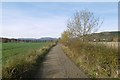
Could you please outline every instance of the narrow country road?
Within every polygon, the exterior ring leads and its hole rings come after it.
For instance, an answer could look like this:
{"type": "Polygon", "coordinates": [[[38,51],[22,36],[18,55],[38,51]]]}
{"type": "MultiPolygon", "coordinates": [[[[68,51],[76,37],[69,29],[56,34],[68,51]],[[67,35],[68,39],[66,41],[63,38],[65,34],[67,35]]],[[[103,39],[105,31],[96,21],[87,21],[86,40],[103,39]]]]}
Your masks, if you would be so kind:
{"type": "Polygon", "coordinates": [[[37,76],[36,74],[35,78],[87,78],[87,76],[73,63],[65,54],[60,46],[60,44],[57,44],[56,46],[52,48],[50,52],[46,55],[45,59],[40,67],[40,69],[38,71],[37,76]]]}

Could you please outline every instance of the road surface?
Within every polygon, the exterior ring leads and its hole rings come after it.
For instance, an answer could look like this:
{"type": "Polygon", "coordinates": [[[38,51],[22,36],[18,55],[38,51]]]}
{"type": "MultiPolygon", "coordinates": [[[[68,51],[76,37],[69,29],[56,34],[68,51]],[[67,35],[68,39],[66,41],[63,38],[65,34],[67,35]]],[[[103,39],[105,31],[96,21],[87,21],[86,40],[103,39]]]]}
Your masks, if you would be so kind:
{"type": "Polygon", "coordinates": [[[37,75],[34,77],[38,79],[39,78],[87,78],[87,76],[73,63],[65,54],[60,46],[60,44],[57,44],[56,46],[52,48],[50,52],[45,56],[45,59],[40,67],[40,69],[38,71],[37,75]]]}

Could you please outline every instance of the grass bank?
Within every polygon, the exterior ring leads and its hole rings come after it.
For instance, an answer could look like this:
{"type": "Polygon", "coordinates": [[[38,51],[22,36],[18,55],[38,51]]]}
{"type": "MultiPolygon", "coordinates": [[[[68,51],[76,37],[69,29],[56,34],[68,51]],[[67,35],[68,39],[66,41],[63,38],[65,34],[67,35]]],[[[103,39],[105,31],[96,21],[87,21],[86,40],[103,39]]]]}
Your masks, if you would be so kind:
{"type": "MultiPolygon", "coordinates": [[[[18,79],[17,80],[25,78],[27,79],[28,78],[32,78],[38,66],[38,61],[39,63],[43,60],[42,59],[49,51],[55,44],[56,43],[51,43],[51,44],[44,46],[40,48],[33,49],[27,53],[23,55],[24,54],[20,55],[15,55],[6,60],[2,67],[2,76],[3,80],[7,78],[8,80],[8,78],[12,80],[14,78],[18,79]]],[[[31,46],[29,47],[33,48],[35,47],[31,46]]],[[[22,52],[22,49],[21,50],[22,52]]]]}
{"type": "Polygon", "coordinates": [[[118,76],[118,50],[116,49],[111,48],[107,47],[106,46],[101,44],[95,45],[94,45],[90,43],[85,42],[81,42],[78,40],[74,41],[68,42],[66,46],[62,45],[62,47],[67,55],[74,61],[77,66],[82,68],[87,75],[92,78],[117,78],[118,76]]]}

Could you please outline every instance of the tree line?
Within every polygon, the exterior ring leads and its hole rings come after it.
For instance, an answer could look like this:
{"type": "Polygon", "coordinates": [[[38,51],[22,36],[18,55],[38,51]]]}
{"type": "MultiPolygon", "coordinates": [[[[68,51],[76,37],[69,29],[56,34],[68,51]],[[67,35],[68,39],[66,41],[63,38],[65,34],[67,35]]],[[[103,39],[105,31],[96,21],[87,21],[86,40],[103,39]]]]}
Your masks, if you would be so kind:
{"type": "Polygon", "coordinates": [[[55,40],[25,40],[17,39],[11,38],[13,39],[5,38],[0,38],[0,42],[4,43],[13,42],[46,42],[51,41],[51,42],[55,40]]]}

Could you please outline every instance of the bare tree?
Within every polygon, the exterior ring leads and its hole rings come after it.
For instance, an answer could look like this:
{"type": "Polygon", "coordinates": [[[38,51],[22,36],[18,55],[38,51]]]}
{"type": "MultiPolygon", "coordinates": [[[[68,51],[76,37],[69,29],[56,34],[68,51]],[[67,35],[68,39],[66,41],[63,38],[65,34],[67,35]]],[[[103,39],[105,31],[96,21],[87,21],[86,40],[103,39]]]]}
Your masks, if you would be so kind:
{"type": "Polygon", "coordinates": [[[84,41],[86,36],[89,34],[96,32],[100,27],[102,25],[103,21],[100,22],[99,18],[95,18],[94,14],[91,12],[87,10],[84,10],[80,11],[76,11],[72,19],[69,19],[67,25],[68,30],[71,34],[72,37],[75,38],[73,37],[78,37],[84,41]]]}

